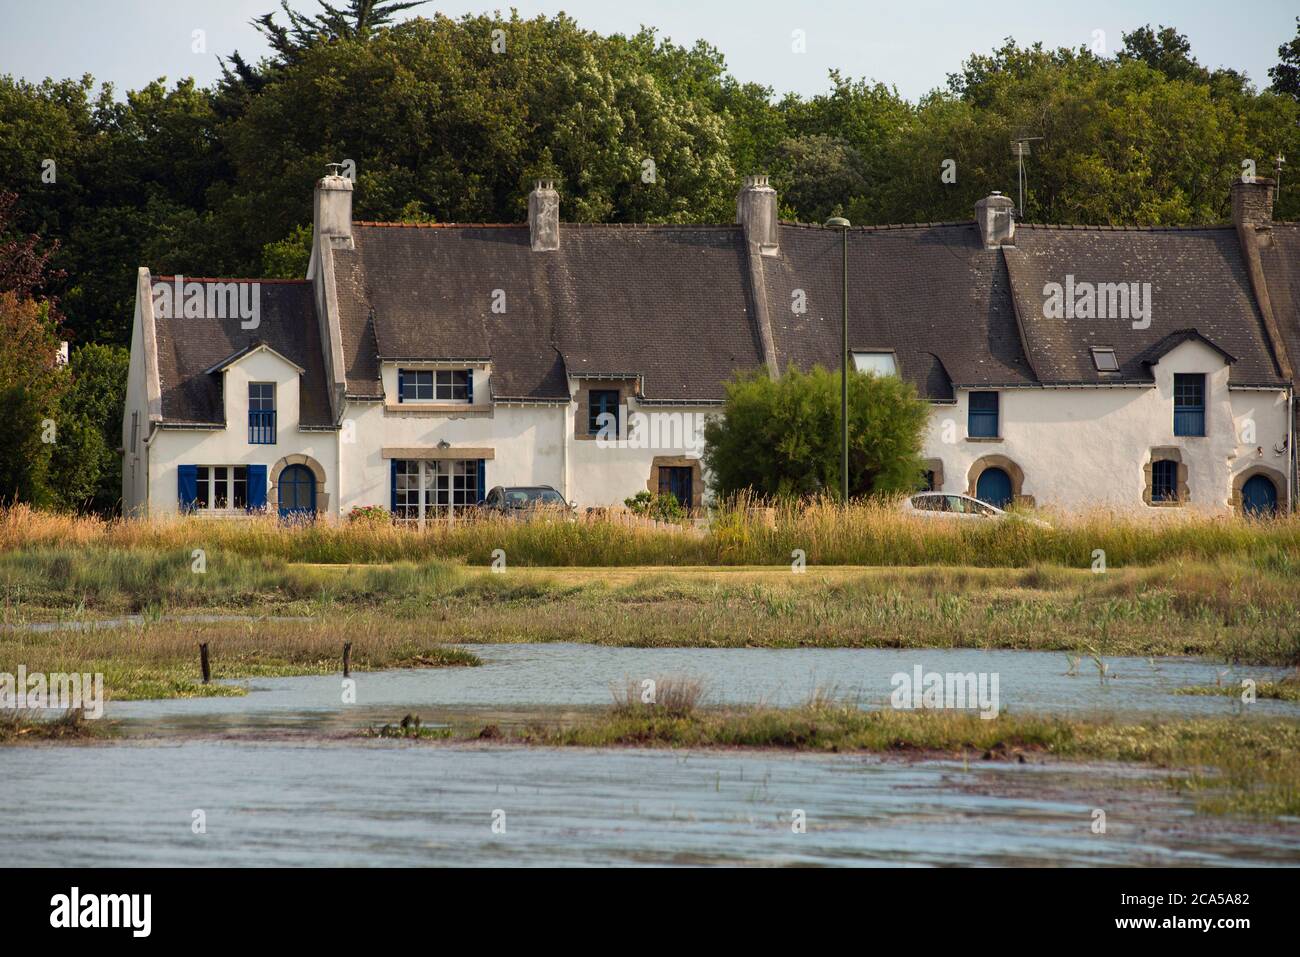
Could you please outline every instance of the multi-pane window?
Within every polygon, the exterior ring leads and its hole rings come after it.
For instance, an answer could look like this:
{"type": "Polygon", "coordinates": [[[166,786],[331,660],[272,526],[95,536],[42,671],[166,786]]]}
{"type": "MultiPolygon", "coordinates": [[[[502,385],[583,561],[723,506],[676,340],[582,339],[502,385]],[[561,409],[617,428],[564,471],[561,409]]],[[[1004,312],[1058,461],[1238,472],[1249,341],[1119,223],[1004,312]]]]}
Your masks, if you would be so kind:
{"type": "Polygon", "coordinates": [[[1205,374],[1183,374],[1174,375],[1174,435],[1179,436],[1205,436],[1205,374]]]}
{"type": "Polygon", "coordinates": [[[275,444],[276,436],[275,383],[253,383],[249,384],[249,444],[275,444]]]}
{"type": "Polygon", "coordinates": [[[477,504],[480,495],[479,460],[396,460],[393,466],[393,496],[392,509],[395,517],[401,520],[415,520],[446,516],[463,508],[477,504]]]}
{"type": "Polygon", "coordinates": [[[968,426],[968,437],[994,438],[999,436],[999,405],[997,392],[970,392],[969,397],[968,426]]]}
{"type": "Polygon", "coordinates": [[[399,370],[399,402],[418,401],[470,402],[472,398],[472,370],[410,370],[399,370]]]}
{"type": "Polygon", "coordinates": [[[609,430],[606,434],[621,435],[620,404],[620,390],[589,390],[588,395],[588,434],[596,435],[608,424],[609,430]],[[611,418],[600,418],[607,415],[611,418]]]}
{"type": "Polygon", "coordinates": [[[1152,463],[1152,489],[1151,498],[1153,502],[1172,502],[1178,500],[1178,463],[1172,460],[1157,460],[1152,463]]]}
{"type": "Polygon", "coordinates": [[[214,510],[245,509],[247,505],[247,468],[243,466],[198,466],[196,483],[194,508],[200,510],[214,510]]]}

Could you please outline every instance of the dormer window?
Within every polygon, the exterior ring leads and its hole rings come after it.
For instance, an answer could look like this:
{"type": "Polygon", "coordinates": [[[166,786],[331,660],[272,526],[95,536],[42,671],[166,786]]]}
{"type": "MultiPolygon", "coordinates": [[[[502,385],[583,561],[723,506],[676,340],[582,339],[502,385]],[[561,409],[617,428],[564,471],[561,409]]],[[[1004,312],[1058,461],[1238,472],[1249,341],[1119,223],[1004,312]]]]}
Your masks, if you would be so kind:
{"type": "Polygon", "coordinates": [[[1091,351],[1093,363],[1097,371],[1104,373],[1113,373],[1119,371],[1119,365],[1114,349],[1107,347],[1093,347],[1091,351]]]}
{"type": "Polygon", "coordinates": [[[877,352],[852,352],[855,370],[874,375],[898,375],[896,356],[892,351],[881,351],[877,352]]]}
{"type": "Polygon", "coordinates": [[[398,384],[399,402],[428,402],[473,403],[473,379],[472,370],[423,370],[399,369],[398,374],[398,384]]]}

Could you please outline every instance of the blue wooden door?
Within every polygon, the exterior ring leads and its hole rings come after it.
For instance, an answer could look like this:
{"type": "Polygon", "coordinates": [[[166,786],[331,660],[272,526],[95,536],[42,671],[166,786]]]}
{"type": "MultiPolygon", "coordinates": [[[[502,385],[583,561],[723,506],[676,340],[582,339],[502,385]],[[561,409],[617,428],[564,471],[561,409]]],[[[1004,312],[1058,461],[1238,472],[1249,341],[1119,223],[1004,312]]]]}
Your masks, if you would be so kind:
{"type": "Polygon", "coordinates": [[[1012,485],[1009,475],[1003,470],[999,468],[986,468],[980,475],[977,481],[976,492],[976,498],[982,501],[1000,508],[1005,508],[1011,502],[1012,494],[1012,485]]]}
{"type": "Polygon", "coordinates": [[[661,466],[659,473],[659,493],[672,495],[684,509],[691,510],[693,501],[693,470],[689,467],[671,467],[661,466]]]}
{"type": "Polygon", "coordinates": [[[316,511],[316,484],[314,475],[304,465],[296,464],[287,467],[281,472],[278,485],[279,513],[282,518],[314,518],[316,511]]]}
{"type": "Polygon", "coordinates": [[[1257,516],[1266,516],[1275,514],[1277,507],[1277,491],[1273,482],[1265,476],[1256,475],[1246,482],[1242,490],[1242,504],[1245,514],[1257,516]]]}

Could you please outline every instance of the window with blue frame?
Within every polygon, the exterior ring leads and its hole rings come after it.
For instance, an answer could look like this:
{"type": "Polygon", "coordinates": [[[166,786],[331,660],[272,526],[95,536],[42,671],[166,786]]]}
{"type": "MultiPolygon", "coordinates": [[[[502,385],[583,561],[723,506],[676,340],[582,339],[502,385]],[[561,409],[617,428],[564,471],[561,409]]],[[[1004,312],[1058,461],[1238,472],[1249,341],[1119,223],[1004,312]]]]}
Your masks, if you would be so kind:
{"type": "Polygon", "coordinates": [[[1178,498],[1178,462],[1171,460],[1157,460],[1152,463],[1152,481],[1151,498],[1152,502],[1176,502],[1178,498]]]}
{"type": "Polygon", "coordinates": [[[995,438],[999,436],[999,392],[971,392],[969,396],[968,417],[968,436],[974,438],[995,438]]]}
{"type": "Polygon", "coordinates": [[[473,398],[473,381],[472,370],[422,370],[400,369],[398,373],[398,386],[399,402],[435,401],[471,403],[473,398]]]}
{"type": "Polygon", "coordinates": [[[248,440],[250,444],[276,444],[276,430],[275,383],[249,383],[249,436],[248,440]]]}
{"type": "Polygon", "coordinates": [[[1174,435],[1179,436],[1205,436],[1205,374],[1174,374],[1174,435]]]}
{"type": "Polygon", "coordinates": [[[267,467],[261,464],[243,466],[180,465],[178,469],[179,504],[182,512],[225,512],[257,510],[266,507],[267,467]]]}
{"type": "Polygon", "coordinates": [[[610,423],[616,436],[622,434],[622,426],[620,414],[620,390],[589,390],[588,395],[588,434],[593,435],[598,434],[606,423],[610,423]],[[613,419],[601,419],[602,415],[610,415],[613,419]]]}

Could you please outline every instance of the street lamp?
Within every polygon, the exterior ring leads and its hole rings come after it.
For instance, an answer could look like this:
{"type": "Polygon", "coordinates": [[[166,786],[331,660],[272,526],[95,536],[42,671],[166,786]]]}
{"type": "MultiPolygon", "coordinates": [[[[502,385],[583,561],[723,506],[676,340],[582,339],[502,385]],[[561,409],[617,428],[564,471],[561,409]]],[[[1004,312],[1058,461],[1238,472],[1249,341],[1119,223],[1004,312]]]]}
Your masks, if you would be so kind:
{"type": "Polygon", "coordinates": [[[841,230],[842,240],[842,301],[841,372],[842,384],[841,423],[842,427],[841,444],[841,501],[847,504],[849,498],[849,437],[848,414],[849,342],[848,333],[848,253],[847,238],[850,222],[845,218],[837,216],[827,220],[825,226],[841,230]]]}

